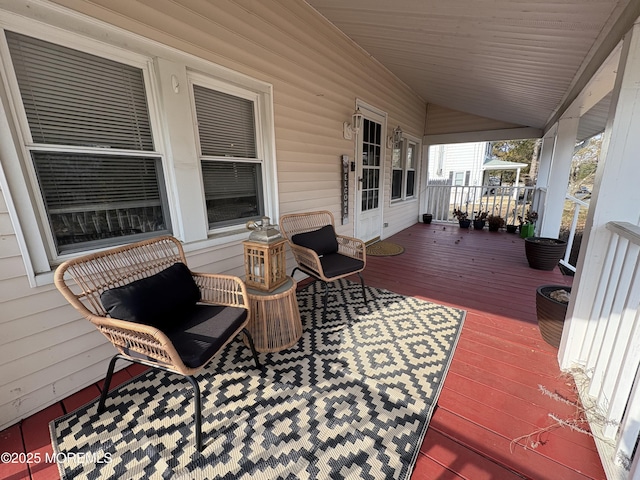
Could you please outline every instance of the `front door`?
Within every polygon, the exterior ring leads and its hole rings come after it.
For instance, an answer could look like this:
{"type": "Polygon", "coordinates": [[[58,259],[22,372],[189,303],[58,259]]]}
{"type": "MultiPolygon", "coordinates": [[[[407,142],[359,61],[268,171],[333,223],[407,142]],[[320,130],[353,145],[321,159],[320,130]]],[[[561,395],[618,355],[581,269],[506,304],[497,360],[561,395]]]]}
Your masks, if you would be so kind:
{"type": "Polygon", "coordinates": [[[356,236],[366,242],[381,236],[382,230],[382,206],[384,151],[384,142],[383,129],[384,117],[375,114],[363,109],[364,118],[358,146],[358,165],[356,211],[356,236]]]}

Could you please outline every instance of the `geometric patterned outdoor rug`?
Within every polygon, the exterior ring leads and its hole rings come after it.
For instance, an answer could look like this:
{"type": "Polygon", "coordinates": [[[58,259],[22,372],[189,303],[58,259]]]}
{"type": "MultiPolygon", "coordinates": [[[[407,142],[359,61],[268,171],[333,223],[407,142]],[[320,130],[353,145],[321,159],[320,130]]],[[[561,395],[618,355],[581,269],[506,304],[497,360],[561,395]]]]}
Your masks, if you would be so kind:
{"type": "Polygon", "coordinates": [[[279,353],[259,354],[265,370],[257,371],[248,348],[236,339],[197,378],[202,392],[202,415],[203,453],[196,452],[193,428],[193,391],[187,381],[176,375],[150,370],[124,384],[107,398],[105,413],[96,415],[97,400],[51,422],[50,427],[54,450],[62,478],[117,479],[131,478],[238,479],[409,479],[459,337],[466,312],[379,289],[367,288],[367,305],[363,303],[360,285],[345,281],[330,286],[326,320],[322,318],[323,285],[316,281],[297,294],[304,332],[298,344],[279,353]]]}

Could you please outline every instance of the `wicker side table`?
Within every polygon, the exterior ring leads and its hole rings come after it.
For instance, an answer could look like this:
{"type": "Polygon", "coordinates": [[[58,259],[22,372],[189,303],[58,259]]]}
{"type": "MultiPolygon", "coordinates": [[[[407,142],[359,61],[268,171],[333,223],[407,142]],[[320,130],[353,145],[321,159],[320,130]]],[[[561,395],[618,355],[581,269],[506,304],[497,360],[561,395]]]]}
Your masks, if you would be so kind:
{"type": "Polygon", "coordinates": [[[302,327],[296,295],[296,281],[291,277],[287,277],[286,282],[275,290],[271,292],[260,291],[252,288],[246,288],[251,309],[250,318],[247,327],[253,338],[256,350],[263,353],[279,351],[290,347],[298,341],[302,334],[302,327]]]}

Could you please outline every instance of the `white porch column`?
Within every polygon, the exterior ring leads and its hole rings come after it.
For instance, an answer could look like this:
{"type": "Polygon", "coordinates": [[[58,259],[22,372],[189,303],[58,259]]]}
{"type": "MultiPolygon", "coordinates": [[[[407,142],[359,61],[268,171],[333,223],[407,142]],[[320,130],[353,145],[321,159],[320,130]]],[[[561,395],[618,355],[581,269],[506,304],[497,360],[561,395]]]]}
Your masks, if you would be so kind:
{"type": "Polygon", "coordinates": [[[597,169],[591,203],[587,218],[577,265],[577,274],[573,283],[573,295],[569,306],[558,357],[562,369],[570,368],[573,363],[583,363],[588,353],[582,344],[590,345],[591,339],[585,338],[589,323],[598,321],[598,312],[592,312],[595,298],[603,294],[598,288],[598,282],[607,250],[609,237],[605,224],[613,220],[630,222],[635,225],[640,225],[640,190],[638,183],[640,176],[640,164],[637,159],[640,148],[640,64],[640,25],[636,23],[632,29],[625,37],[602,149],[597,169]]]}
{"type": "MultiPolygon", "coordinates": [[[[549,130],[543,138],[542,141],[540,157],[537,168],[536,185],[537,189],[543,189],[546,193],[553,155],[557,127],[556,123],[553,128],[549,130]]],[[[545,197],[541,190],[538,190],[532,209],[542,215],[544,211],[544,199],[545,197]]]]}
{"type": "Polygon", "coordinates": [[[571,117],[559,119],[551,165],[548,175],[547,188],[544,204],[544,211],[538,226],[537,236],[556,238],[559,234],[572,161],[578,129],[579,117],[571,117]]]}

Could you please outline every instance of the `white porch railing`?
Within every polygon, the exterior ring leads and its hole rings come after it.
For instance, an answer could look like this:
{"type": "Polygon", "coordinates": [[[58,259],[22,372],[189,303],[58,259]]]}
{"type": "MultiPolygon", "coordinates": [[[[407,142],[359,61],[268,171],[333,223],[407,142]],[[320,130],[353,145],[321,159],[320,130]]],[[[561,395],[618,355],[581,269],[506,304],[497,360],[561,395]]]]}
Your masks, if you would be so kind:
{"type": "Polygon", "coordinates": [[[485,186],[466,186],[436,185],[430,184],[427,188],[427,212],[433,214],[433,220],[440,221],[454,221],[453,210],[457,208],[467,212],[472,220],[474,212],[487,211],[493,215],[501,215],[505,220],[506,224],[517,224],[517,216],[524,216],[527,210],[533,202],[536,191],[534,187],[485,186]]]}
{"type": "MultiPolygon", "coordinates": [[[[585,406],[594,405],[597,415],[587,412],[599,452],[609,479],[640,479],[640,452],[636,452],[640,435],[640,268],[640,227],[624,222],[610,222],[606,225],[610,236],[602,273],[600,277],[596,296],[591,305],[590,319],[578,358],[584,359],[584,386],[581,390],[582,401],[585,406]]],[[[581,384],[581,378],[577,375],[576,381],[581,384]]]]}
{"type": "Polygon", "coordinates": [[[564,258],[559,262],[564,266],[574,272],[576,271],[576,267],[570,263],[570,258],[578,223],[578,221],[582,208],[588,209],[589,203],[583,201],[577,198],[567,194],[566,199],[571,202],[573,210],[572,220],[567,241],[567,246],[564,258]]]}

